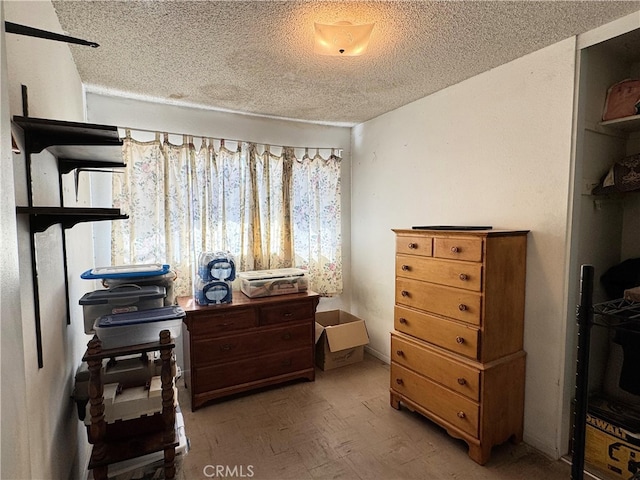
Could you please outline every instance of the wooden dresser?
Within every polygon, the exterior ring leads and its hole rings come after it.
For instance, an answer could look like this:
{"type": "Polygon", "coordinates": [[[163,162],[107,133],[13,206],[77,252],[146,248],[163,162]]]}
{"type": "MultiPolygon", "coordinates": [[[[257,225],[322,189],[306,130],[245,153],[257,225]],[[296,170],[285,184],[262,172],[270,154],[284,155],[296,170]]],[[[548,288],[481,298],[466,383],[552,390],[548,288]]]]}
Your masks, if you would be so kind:
{"type": "Polygon", "coordinates": [[[191,394],[192,411],[211,400],[252,389],[301,378],[313,381],[315,377],[314,362],[315,314],[320,295],[310,292],[250,299],[240,292],[234,292],[233,303],[207,306],[197,305],[192,297],[180,297],[177,302],[187,312],[184,321],[188,330],[184,336],[184,355],[190,361],[185,373],[185,382],[191,394]]]}
{"type": "Polygon", "coordinates": [[[438,423],[452,436],[463,439],[469,445],[469,456],[480,465],[489,461],[492,447],[509,439],[516,443],[522,441],[524,400],[525,356],[523,349],[523,331],[527,231],[474,230],[393,230],[396,234],[396,278],[394,324],[395,331],[391,335],[391,360],[390,399],[392,407],[399,409],[400,403],[438,423]]]}

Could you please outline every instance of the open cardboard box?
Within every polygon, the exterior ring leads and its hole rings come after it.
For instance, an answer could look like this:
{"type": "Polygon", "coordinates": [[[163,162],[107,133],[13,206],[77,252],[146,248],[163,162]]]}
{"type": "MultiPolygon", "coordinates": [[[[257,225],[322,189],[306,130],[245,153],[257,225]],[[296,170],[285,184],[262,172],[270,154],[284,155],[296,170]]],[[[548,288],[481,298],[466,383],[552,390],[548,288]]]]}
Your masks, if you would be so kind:
{"type": "Polygon", "coordinates": [[[362,361],[364,354],[364,346],[368,343],[369,339],[364,320],[340,310],[329,311],[316,313],[315,333],[316,345],[316,365],[323,370],[328,370],[362,361]]]}

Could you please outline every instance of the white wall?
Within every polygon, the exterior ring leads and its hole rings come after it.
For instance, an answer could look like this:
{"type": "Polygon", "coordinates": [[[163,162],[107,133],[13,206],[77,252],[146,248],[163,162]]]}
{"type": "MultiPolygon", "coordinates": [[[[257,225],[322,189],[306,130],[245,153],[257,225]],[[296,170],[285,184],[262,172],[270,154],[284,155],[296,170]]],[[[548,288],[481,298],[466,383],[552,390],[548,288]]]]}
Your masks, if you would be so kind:
{"type": "Polygon", "coordinates": [[[391,229],[433,224],[491,225],[497,228],[531,230],[528,238],[525,343],[527,363],[525,417],[525,441],[556,458],[567,449],[559,443],[561,389],[564,361],[565,312],[566,308],[564,268],[566,257],[568,194],[569,189],[575,55],[575,39],[568,39],[458,84],[355,127],[352,140],[352,277],[360,280],[352,284],[352,311],[367,321],[372,347],[388,358],[390,349],[389,334],[393,327],[395,241],[391,229]]]}
{"type": "MultiPolygon", "coordinates": [[[[70,253],[69,269],[71,325],[67,326],[62,249],[62,232],[59,224],[38,235],[37,241],[44,368],[37,368],[33,290],[29,244],[28,217],[20,215],[17,220],[16,231],[12,231],[12,219],[5,220],[4,195],[14,189],[4,187],[10,180],[15,186],[15,200],[9,199],[7,217],[15,218],[15,205],[27,205],[25,154],[13,155],[13,179],[6,178],[12,169],[3,169],[3,234],[12,235],[13,241],[3,242],[3,264],[2,341],[2,478],[60,478],[79,478],[87,464],[89,448],[84,428],[79,421],[71,397],[74,374],[87,345],[82,326],[82,312],[77,302],[85,290],[79,276],[84,266],[92,264],[91,229],[86,225],[79,225],[67,231],[67,248],[70,253]],[[5,303],[5,281],[10,281],[6,292],[15,294],[13,306],[5,303]],[[13,345],[5,351],[5,335],[8,331],[13,345]],[[13,436],[19,452],[12,456],[13,436]],[[19,278],[15,268],[19,264],[19,278]]],[[[84,121],[83,91],[79,76],[67,44],[7,33],[5,38],[7,82],[2,82],[2,120],[23,114],[21,85],[27,85],[29,116],[74,121],[84,121]]],[[[3,2],[5,20],[57,32],[62,31],[51,2],[3,2]]],[[[58,206],[59,200],[56,161],[47,152],[34,156],[33,180],[35,205],[58,206]]],[[[66,206],[74,206],[73,175],[67,175],[64,181],[66,206]]],[[[80,205],[88,204],[89,192],[85,187],[80,193],[80,205]]],[[[21,145],[23,138],[21,130],[14,126],[14,132],[21,145]]],[[[3,137],[3,160],[6,145],[3,137]]]]}

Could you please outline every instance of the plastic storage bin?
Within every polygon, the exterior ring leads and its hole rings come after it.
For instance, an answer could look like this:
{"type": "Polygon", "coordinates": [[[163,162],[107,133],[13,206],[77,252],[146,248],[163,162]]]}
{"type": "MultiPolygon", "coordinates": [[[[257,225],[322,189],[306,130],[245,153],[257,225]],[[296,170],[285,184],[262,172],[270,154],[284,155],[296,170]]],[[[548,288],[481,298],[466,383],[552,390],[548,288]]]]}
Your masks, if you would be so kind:
{"type": "Polygon", "coordinates": [[[308,287],[308,280],[305,270],[294,268],[282,268],[284,269],[262,270],[243,272],[239,273],[241,291],[250,298],[278,295],[302,292],[306,291],[308,287]]]}
{"type": "Polygon", "coordinates": [[[170,266],[166,264],[135,264],[133,265],[127,265],[100,267],[88,270],[81,274],[81,278],[92,280],[102,280],[102,284],[107,288],[127,284],[133,284],[141,286],[157,285],[165,288],[166,294],[163,305],[168,306],[176,304],[176,297],[174,291],[174,282],[177,277],[176,272],[170,269],[170,266]]]}
{"type": "Polygon", "coordinates": [[[140,286],[128,284],[124,284],[105,290],[98,290],[87,293],[79,300],[79,304],[83,306],[84,322],[84,329],[86,334],[94,334],[93,327],[96,319],[105,315],[138,311],[162,307],[164,304],[166,293],[165,287],[153,286],[140,286]]]}
{"type": "Polygon", "coordinates": [[[102,316],[95,321],[94,328],[97,337],[101,340],[103,349],[108,349],[154,342],[158,341],[161,330],[169,330],[172,338],[177,339],[181,333],[182,320],[185,316],[184,310],[178,306],[169,306],[147,310],[102,316]]]}

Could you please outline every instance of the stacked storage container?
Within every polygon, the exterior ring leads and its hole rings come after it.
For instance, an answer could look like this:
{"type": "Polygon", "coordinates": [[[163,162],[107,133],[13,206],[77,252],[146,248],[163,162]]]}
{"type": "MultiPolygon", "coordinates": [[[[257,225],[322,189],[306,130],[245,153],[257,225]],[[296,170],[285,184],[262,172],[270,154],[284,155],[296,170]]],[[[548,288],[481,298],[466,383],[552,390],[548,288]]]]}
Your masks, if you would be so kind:
{"type": "MultiPolygon", "coordinates": [[[[83,273],[80,278],[99,281],[107,288],[93,291],[84,295],[79,302],[83,307],[85,333],[94,334],[101,340],[103,349],[113,349],[129,346],[158,342],[161,330],[168,330],[174,342],[181,334],[184,311],[176,305],[173,283],[176,275],[168,265],[156,264],[96,267],[83,273]]],[[[160,361],[145,354],[114,356],[109,360],[104,359],[102,369],[104,416],[106,427],[105,439],[114,441],[131,436],[131,431],[144,434],[160,431],[164,426],[162,418],[162,400],[160,361]]],[[[79,418],[86,425],[89,436],[91,421],[86,408],[89,401],[89,374],[87,363],[82,363],[76,373],[73,397],[77,404],[79,418]]],[[[159,452],[112,465],[109,469],[110,474],[148,469],[163,458],[163,453],[159,452]]],[[[175,453],[186,452],[187,444],[183,421],[178,402],[177,390],[174,385],[174,402],[176,409],[176,431],[181,439],[175,453]]],[[[171,360],[172,376],[176,377],[178,370],[175,353],[171,360]]]]}
{"type": "Polygon", "coordinates": [[[174,305],[175,298],[167,299],[167,284],[173,296],[172,278],[169,265],[152,264],[148,265],[127,265],[96,268],[85,272],[80,277],[84,279],[99,279],[110,288],[103,290],[98,290],[85,294],[79,302],[84,308],[84,327],[87,334],[95,333],[102,342],[104,348],[115,348],[157,341],[161,330],[169,330],[174,340],[180,336],[182,319],[185,315],[181,308],[174,305]]]}
{"type": "Polygon", "coordinates": [[[232,302],[232,283],[235,279],[235,263],[232,255],[228,252],[202,252],[199,257],[197,273],[194,283],[194,298],[196,302],[201,305],[219,304],[232,302]]]}

